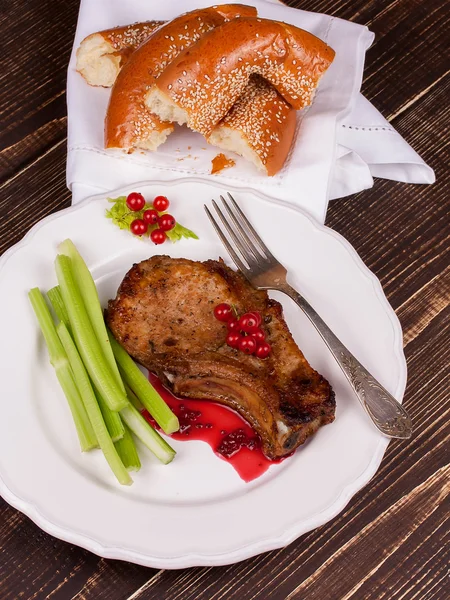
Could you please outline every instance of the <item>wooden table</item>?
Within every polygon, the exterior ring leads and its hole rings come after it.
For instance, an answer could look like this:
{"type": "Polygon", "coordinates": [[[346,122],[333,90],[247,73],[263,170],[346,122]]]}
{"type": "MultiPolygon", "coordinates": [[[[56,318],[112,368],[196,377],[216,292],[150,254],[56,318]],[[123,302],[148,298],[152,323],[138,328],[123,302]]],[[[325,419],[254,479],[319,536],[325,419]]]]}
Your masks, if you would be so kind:
{"type": "MultiPolygon", "coordinates": [[[[346,237],[380,279],[389,300],[402,322],[409,378],[404,402],[414,421],[415,435],[408,443],[392,441],[376,476],[332,522],[303,536],[289,546],[227,567],[161,571],[112,560],[106,560],[43,533],[26,517],[0,500],[1,516],[0,598],[4,599],[68,599],[243,600],[247,599],[350,600],[427,600],[448,598],[448,539],[449,445],[449,260],[449,188],[445,170],[450,159],[446,147],[449,130],[449,82],[445,0],[308,0],[289,2],[306,10],[324,12],[367,25],[377,36],[367,55],[363,92],[435,170],[438,183],[429,187],[377,180],[371,190],[331,203],[326,223],[346,237]]],[[[77,20],[78,0],[56,3],[49,0],[13,0],[3,9],[2,32],[1,141],[0,254],[15,243],[41,218],[70,204],[70,194],[65,185],[66,133],[65,83],[67,66],[77,20]]]]}

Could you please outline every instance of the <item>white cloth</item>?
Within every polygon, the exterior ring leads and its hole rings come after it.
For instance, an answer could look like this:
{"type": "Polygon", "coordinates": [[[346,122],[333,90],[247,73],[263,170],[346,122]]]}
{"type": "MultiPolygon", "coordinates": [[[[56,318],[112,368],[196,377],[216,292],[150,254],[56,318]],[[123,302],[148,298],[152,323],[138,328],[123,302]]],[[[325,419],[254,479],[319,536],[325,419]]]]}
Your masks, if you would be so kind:
{"type": "Polygon", "coordinates": [[[228,182],[260,190],[273,197],[297,204],[321,222],[325,220],[328,201],[369,187],[373,184],[372,175],[407,181],[430,183],[434,180],[433,172],[370,104],[359,94],[366,50],[373,41],[373,35],[366,27],[332,17],[290,8],[262,0],[250,0],[244,3],[256,6],[260,16],[289,22],[313,33],[322,39],[336,51],[336,58],[321,81],[313,104],[303,115],[297,139],[284,168],[276,176],[268,178],[243,159],[236,159],[236,166],[213,176],[209,175],[212,159],[219,150],[206,144],[202,137],[184,128],[177,129],[157,152],[124,154],[120,151],[103,150],[103,122],[110,91],[106,89],[90,87],[75,70],[75,51],[84,37],[92,32],[122,24],[151,19],[169,19],[183,12],[210,5],[210,0],[188,0],[181,3],[176,0],[153,3],[143,0],[82,0],[73,50],[68,72],[68,140],[67,183],[73,194],[74,203],[91,194],[151,179],[170,179],[189,176],[214,177],[219,187],[224,188],[228,182]]]}
{"type": "Polygon", "coordinates": [[[359,92],[349,115],[338,120],[336,137],[337,143],[337,153],[331,181],[329,199],[340,198],[373,186],[373,177],[388,179],[409,183],[430,184],[435,182],[434,172],[367,99],[359,92]]]}

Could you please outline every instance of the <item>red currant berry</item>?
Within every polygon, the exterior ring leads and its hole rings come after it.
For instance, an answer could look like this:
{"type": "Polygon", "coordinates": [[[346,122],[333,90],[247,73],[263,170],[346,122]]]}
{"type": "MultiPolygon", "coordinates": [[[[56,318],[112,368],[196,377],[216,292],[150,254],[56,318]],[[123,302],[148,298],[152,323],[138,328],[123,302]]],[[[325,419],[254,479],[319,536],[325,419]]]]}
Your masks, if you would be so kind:
{"type": "Polygon", "coordinates": [[[126,203],[128,208],[132,211],[139,211],[143,209],[145,205],[145,200],[142,194],[136,192],[132,192],[127,196],[126,203]]]}
{"type": "Polygon", "coordinates": [[[259,344],[257,348],[255,353],[258,358],[263,359],[267,358],[269,355],[271,351],[271,346],[266,342],[262,342],[264,343],[259,344]]]}
{"type": "Polygon", "coordinates": [[[171,230],[175,227],[176,223],[175,219],[172,215],[168,214],[163,214],[159,219],[159,226],[163,231],[167,231],[171,230]]]}
{"type": "Polygon", "coordinates": [[[257,343],[252,337],[248,336],[242,338],[239,344],[239,350],[240,350],[246,354],[253,354],[257,348],[257,343]]]}
{"type": "Polygon", "coordinates": [[[258,327],[257,320],[254,315],[250,313],[245,313],[239,320],[239,325],[241,330],[247,333],[251,333],[255,331],[258,327]]]}
{"type": "Polygon", "coordinates": [[[221,303],[214,308],[214,314],[215,318],[219,320],[219,321],[226,322],[232,317],[232,310],[230,305],[225,303],[221,303]]]}
{"type": "Polygon", "coordinates": [[[158,223],[159,217],[159,215],[157,211],[153,209],[148,209],[144,211],[143,215],[143,219],[147,224],[152,225],[158,223]]]}
{"type": "Polygon", "coordinates": [[[140,236],[144,235],[147,231],[148,229],[148,225],[141,219],[136,219],[131,223],[130,227],[130,231],[135,235],[140,236]]]}
{"type": "Polygon", "coordinates": [[[170,204],[168,199],[164,196],[156,196],[153,202],[153,206],[157,211],[162,212],[167,210],[170,204]]]}
{"type": "Polygon", "coordinates": [[[227,326],[229,331],[235,331],[233,332],[239,331],[239,320],[236,318],[232,316],[227,322],[227,326]]]}
{"type": "Polygon", "coordinates": [[[227,345],[231,347],[236,349],[239,348],[241,342],[244,338],[237,332],[232,331],[234,332],[229,332],[226,338],[226,341],[227,345]]]}
{"type": "Polygon", "coordinates": [[[159,229],[156,229],[151,232],[150,237],[153,242],[157,245],[159,245],[165,242],[167,238],[165,232],[159,229]]]}
{"type": "Polygon", "coordinates": [[[264,331],[260,329],[256,329],[258,330],[254,331],[250,334],[252,338],[254,338],[258,345],[263,344],[261,343],[265,342],[265,336],[266,338],[264,331]]]}
{"type": "Polygon", "coordinates": [[[256,319],[258,328],[260,326],[262,322],[262,318],[260,313],[257,311],[252,311],[248,313],[247,314],[247,315],[251,315],[256,319]]]}

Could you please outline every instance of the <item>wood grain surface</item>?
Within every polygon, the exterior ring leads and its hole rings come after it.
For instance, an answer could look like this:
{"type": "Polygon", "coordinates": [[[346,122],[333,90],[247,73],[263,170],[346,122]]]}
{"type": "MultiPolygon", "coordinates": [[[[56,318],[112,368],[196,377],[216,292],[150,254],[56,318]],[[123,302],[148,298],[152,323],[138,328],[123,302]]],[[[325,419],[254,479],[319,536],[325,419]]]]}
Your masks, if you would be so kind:
{"type": "MultiPolygon", "coordinates": [[[[370,26],[377,38],[368,52],[362,91],[435,170],[437,181],[433,186],[409,185],[378,179],[372,189],[331,203],[326,223],[349,240],[371,270],[377,275],[402,324],[409,377],[404,403],[414,419],[415,433],[409,442],[392,441],[376,476],[333,521],[297,539],[290,546],[230,566],[169,571],[150,569],[119,561],[102,559],[84,550],[51,537],[0,498],[0,599],[109,600],[442,600],[449,597],[449,507],[450,309],[448,142],[449,122],[448,4],[443,0],[309,0],[288,2],[292,6],[330,14],[370,26]]],[[[15,243],[41,218],[70,204],[70,194],[65,185],[66,135],[65,79],[78,11],[78,1],[16,0],[1,3],[0,170],[0,254],[15,243]]]]}

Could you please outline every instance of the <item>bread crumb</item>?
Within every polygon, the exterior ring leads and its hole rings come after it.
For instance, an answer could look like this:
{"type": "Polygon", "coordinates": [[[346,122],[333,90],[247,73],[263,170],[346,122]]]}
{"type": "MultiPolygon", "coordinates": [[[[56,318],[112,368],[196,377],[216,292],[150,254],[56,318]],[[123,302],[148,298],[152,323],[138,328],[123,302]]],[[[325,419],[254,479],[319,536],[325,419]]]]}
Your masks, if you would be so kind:
{"type": "Polygon", "coordinates": [[[226,157],[223,153],[216,155],[212,160],[212,165],[211,174],[216,174],[224,169],[232,167],[236,164],[234,160],[226,157]]]}

